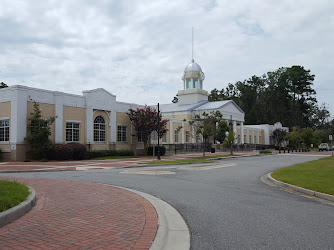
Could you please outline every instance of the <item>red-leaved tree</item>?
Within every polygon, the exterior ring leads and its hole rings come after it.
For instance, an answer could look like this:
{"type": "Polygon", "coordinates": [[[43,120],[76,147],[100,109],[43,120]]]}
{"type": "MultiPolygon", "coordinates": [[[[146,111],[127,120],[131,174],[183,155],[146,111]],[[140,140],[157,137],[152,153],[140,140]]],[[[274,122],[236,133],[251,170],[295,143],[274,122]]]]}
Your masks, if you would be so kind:
{"type": "Polygon", "coordinates": [[[147,150],[149,143],[150,136],[153,131],[158,131],[158,123],[159,125],[159,138],[161,138],[167,131],[166,124],[167,126],[167,120],[163,120],[160,112],[159,117],[157,110],[146,105],[144,108],[130,109],[129,109],[127,113],[134,126],[134,127],[137,132],[137,134],[140,134],[144,145],[145,152],[147,153],[147,150]]]}

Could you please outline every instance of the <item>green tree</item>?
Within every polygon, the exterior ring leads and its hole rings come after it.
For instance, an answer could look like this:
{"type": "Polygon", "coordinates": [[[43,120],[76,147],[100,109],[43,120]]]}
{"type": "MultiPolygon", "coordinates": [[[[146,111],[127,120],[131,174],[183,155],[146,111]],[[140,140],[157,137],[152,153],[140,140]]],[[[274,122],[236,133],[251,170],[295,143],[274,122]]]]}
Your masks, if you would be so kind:
{"type": "Polygon", "coordinates": [[[7,88],[9,86],[3,82],[0,83],[0,88],[7,88]]]}
{"type": "Polygon", "coordinates": [[[229,126],[227,122],[225,121],[220,121],[217,123],[215,135],[215,140],[220,141],[218,142],[223,143],[226,137],[226,132],[230,131],[229,130],[229,126]]]}
{"type": "Polygon", "coordinates": [[[188,122],[194,129],[194,134],[193,136],[197,137],[202,143],[203,153],[203,157],[205,157],[205,150],[209,142],[210,137],[215,137],[220,136],[217,132],[221,133],[219,126],[217,130],[217,124],[220,124],[222,121],[222,115],[220,111],[213,111],[209,113],[203,112],[202,115],[195,115],[194,119],[188,122]]]}
{"type": "Polygon", "coordinates": [[[230,154],[233,155],[233,148],[234,148],[236,144],[236,139],[237,141],[238,137],[233,131],[230,131],[227,135],[224,141],[223,146],[227,148],[228,149],[230,149],[230,154]]]}
{"type": "Polygon", "coordinates": [[[287,133],[285,130],[279,129],[275,129],[273,132],[273,133],[272,137],[275,142],[275,146],[281,146],[282,142],[283,142],[285,137],[287,133]]]}
{"type": "Polygon", "coordinates": [[[51,131],[50,126],[54,122],[56,117],[52,117],[46,118],[42,117],[42,113],[38,103],[34,102],[34,110],[30,113],[30,117],[28,117],[28,131],[30,131],[30,135],[28,135],[25,139],[30,145],[30,150],[29,152],[34,159],[38,159],[47,158],[48,153],[52,146],[52,142],[49,138],[51,131]]]}
{"type": "Polygon", "coordinates": [[[151,107],[146,105],[144,108],[130,109],[129,109],[127,113],[134,126],[134,127],[137,132],[137,134],[140,134],[144,145],[145,152],[147,155],[147,151],[149,143],[150,135],[151,135],[153,131],[158,131],[158,124],[159,126],[159,138],[160,138],[167,132],[166,123],[167,125],[167,120],[162,120],[161,114],[160,112],[159,116],[157,110],[151,107]]]}

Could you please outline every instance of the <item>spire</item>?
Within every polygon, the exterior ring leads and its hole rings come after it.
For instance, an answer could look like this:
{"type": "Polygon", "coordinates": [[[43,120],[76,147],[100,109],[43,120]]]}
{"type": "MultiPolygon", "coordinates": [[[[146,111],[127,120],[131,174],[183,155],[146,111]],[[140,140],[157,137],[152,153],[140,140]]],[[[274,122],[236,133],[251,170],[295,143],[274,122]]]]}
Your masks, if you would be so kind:
{"type": "Polygon", "coordinates": [[[194,29],[192,26],[192,62],[194,62],[193,51],[193,42],[194,38],[193,40],[194,36],[194,29]]]}

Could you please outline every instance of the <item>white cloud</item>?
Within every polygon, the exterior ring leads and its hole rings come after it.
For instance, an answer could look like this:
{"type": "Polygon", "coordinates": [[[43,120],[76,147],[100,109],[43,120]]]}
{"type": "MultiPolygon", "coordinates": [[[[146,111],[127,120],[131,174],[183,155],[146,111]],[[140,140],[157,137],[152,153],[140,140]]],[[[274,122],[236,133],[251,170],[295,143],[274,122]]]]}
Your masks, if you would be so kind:
{"type": "Polygon", "coordinates": [[[234,82],[265,73],[283,66],[302,65],[316,75],[315,85],[320,103],[325,102],[329,103],[332,115],[334,111],[334,88],[331,83],[333,63],[334,23],[334,3],[326,0],[312,1],[264,1],[260,0],[246,1],[213,1],[198,0],[194,1],[107,1],[103,0],[95,1],[25,1],[3,0],[0,12],[0,32],[2,36],[0,42],[0,80],[10,85],[23,84],[35,87],[80,94],[82,90],[102,87],[116,95],[118,100],[143,104],[168,103],[182,86],[181,76],[185,67],[191,60],[191,27],[195,27],[194,56],[206,74],[205,89],[209,91],[215,88],[222,89],[230,82],[234,82]]]}

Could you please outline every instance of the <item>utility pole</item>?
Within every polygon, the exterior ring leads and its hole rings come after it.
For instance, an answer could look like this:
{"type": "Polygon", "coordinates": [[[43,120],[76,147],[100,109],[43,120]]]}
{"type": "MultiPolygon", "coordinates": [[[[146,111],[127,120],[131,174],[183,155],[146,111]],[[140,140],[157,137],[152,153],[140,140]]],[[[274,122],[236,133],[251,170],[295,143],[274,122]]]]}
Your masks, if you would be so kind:
{"type": "Polygon", "coordinates": [[[158,143],[157,156],[157,160],[161,160],[160,155],[160,135],[159,137],[160,133],[160,117],[159,102],[158,105],[158,120],[157,118],[158,122],[157,131],[158,143]]]}

